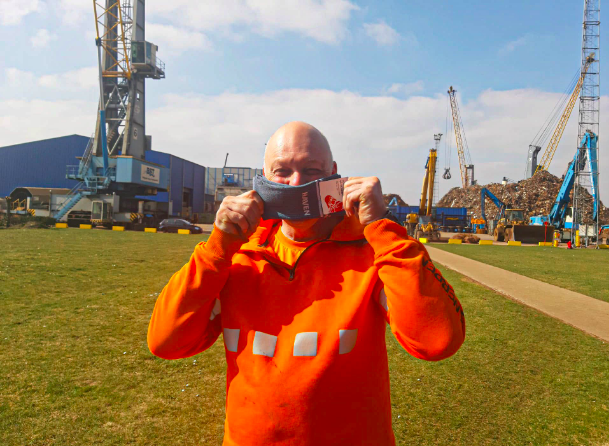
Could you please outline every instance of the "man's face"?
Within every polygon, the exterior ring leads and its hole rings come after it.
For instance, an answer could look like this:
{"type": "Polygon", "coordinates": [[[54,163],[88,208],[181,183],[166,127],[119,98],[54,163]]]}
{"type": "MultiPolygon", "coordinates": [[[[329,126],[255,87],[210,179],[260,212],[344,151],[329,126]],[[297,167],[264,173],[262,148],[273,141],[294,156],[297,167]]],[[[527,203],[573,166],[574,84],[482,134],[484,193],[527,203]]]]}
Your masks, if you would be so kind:
{"type": "MultiPolygon", "coordinates": [[[[333,159],[328,143],[324,136],[316,129],[303,123],[290,123],[278,130],[268,142],[265,154],[265,163],[264,174],[267,179],[274,182],[294,186],[302,185],[337,173],[337,166],[333,159]]],[[[306,219],[308,220],[291,221],[287,224],[301,229],[312,226],[318,219],[306,219]]]]}
{"type": "Polygon", "coordinates": [[[276,133],[269,141],[265,155],[265,177],[274,182],[296,186],[329,176],[336,173],[337,168],[332,159],[332,155],[325,139],[316,129],[294,125],[276,133]]]}

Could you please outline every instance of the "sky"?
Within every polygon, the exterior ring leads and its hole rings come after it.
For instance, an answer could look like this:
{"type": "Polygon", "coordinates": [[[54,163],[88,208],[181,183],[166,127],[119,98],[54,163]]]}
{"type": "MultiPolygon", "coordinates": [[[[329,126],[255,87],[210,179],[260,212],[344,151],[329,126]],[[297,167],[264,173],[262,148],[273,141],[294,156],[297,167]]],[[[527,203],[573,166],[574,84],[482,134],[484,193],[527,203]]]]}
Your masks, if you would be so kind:
{"type": "MultiPolygon", "coordinates": [[[[580,66],[583,1],[567,0],[458,1],[440,0],[364,1],[356,0],[147,0],[146,5],[146,39],[159,46],[158,56],[166,63],[166,79],[146,81],[147,134],[152,135],[152,148],[211,167],[222,167],[227,152],[229,166],[261,167],[265,142],[280,125],[293,120],[309,121],[327,136],[342,176],[379,176],[385,193],[398,193],[410,204],[418,204],[425,163],[436,133],[443,133],[438,160],[440,176],[450,159],[452,180],[440,180],[440,195],[461,184],[454,136],[447,124],[449,110],[447,88],[455,87],[469,150],[479,184],[501,181],[504,176],[517,181],[523,178],[528,147],[580,66]]],[[[94,131],[98,96],[97,59],[93,8],[91,0],[0,0],[0,146],[72,134],[90,135],[94,131]]],[[[577,146],[577,104],[549,170],[556,175],[562,175],[577,146]]],[[[601,82],[600,145],[608,124],[607,87],[601,82]]],[[[601,155],[601,198],[609,195],[609,181],[604,181],[605,166],[601,155]]],[[[601,48],[608,42],[601,26],[601,48]]]]}

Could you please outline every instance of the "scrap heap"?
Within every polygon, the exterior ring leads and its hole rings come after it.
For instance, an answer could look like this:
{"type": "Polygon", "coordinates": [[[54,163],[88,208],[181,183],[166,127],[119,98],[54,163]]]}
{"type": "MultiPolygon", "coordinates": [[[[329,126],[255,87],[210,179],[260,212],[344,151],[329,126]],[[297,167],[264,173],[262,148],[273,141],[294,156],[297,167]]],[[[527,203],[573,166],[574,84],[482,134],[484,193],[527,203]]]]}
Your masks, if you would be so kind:
{"type": "Polygon", "coordinates": [[[394,198],[396,198],[398,207],[399,206],[408,206],[408,204],[404,202],[404,200],[397,194],[393,194],[389,193],[383,195],[384,199],[385,205],[389,205],[394,198]]]}
{"type": "MultiPolygon", "coordinates": [[[[524,209],[525,218],[536,215],[548,215],[553,205],[562,183],[562,179],[555,176],[546,171],[540,171],[531,178],[514,183],[503,184],[495,182],[485,186],[476,185],[465,188],[457,187],[450,190],[437,204],[441,207],[466,207],[473,218],[481,218],[480,202],[481,189],[485,187],[506,204],[511,207],[524,209]]],[[[584,223],[592,224],[592,208],[593,202],[592,197],[587,190],[584,190],[584,223]]],[[[600,224],[609,224],[609,209],[600,202],[600,224]]],[[[496,211],[495,206],[488,200],[486,206],[487,217],[493,216],[496,211]]]]}

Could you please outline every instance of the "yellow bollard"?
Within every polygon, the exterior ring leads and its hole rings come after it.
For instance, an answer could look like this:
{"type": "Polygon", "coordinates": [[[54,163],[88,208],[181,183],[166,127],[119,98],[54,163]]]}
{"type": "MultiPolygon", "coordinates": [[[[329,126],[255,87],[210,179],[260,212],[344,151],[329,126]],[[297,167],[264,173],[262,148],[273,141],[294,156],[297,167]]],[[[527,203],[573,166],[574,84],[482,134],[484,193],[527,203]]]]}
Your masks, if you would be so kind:
{"type": "Polygon", "coordinates": [[[557,239],[556,238],[553,242],[553,246],[556,247],[560,246],[559,245],[559,240],[557,239]]]}
{"type": "Polygon", "coordinates": [[[548,246],[550,247],[554,244],[551,242],[539,242],[539,246],[548,246]]]}
{"type": "Polygon", "coordinates": [[[92,229],[92,225],[88,224],[80,224],[80,229],[92,229]]]}
{"type": "Polygon", "coordinates": [[[491,240],[480,240],[479,243],[479,245],[493,245],[493,241],[491,240]]]}
{"type": "Polygon", "coordinates": [[[600,249],[609,249],[609,245],[605,244],[599,244],[598,247],[600,249]]]}
{"type": "Polygon", "coordinates": [[[157,228],[145,228],[145,232],[148,233],[157,233],[157,228]]]}
{"type": "Polygon", "coordinates": [[[123,226],[112,226],[112,230],[115,231],[124,231],[125,229],[125,227],[123,226]]]}
{"type": "Polygon", "coordinates": [[[575,235],[575,245],[576,247],[580,247],[581,243],[579,232],[578,230],[575,235]]]}
{"type": "Polygon", "coordinates": [[[521,241],[510,241],[512,240],[508,241],[508,245],[511,246],[521,246],[521,241]]]}
{"type": "Polygon", "coordinates": [[[68,227],[67,223],[56,223],[55,226],[57,228],[64,228],[62,229],[68,228],[68,227]]]}
{"type": "Polygon", "coordinates": [[[190,230],[184,229],[178,229],[178,234],[190,235],[188,234],[190,234],[190,230]]]}
{"type": "Polygon", "coordinates": [[[450,244],[462,244],[462,240],[460,239],[449,239],[448,242],[450,244]]]}
{"type": "Polygon", "coordinates": [[[426,238],[420,238],[418,239],[420,243],[425,244],[429,243],[428,242],[428,239],[426,238]]]}

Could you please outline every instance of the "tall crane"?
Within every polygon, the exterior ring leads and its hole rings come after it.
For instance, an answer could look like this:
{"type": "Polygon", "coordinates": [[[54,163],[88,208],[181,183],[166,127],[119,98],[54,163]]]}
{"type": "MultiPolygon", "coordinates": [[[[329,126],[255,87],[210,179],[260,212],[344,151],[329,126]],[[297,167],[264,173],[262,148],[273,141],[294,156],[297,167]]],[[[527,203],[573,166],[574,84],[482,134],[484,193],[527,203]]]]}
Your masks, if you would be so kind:
{"type": "Polygon", "coordinates": [[[457,147],[462,183],[462,187],[465,188],[471,185],[475,184],[474,175],[474,165],[472,164],[468,146],[456,97],[456,92],[451,85],[448,92],[451,107],[453,124],[457,147]]]}
{"type": "Polygon", "coordinates": [[[79,181],[66,196],[66,200],[54,216],[58,220],[62,218],[85,196],[92,200],[91,220],[105,223],[114,222],[128,224],[135,209],[143,215],[144,201],[135,197],[145,195],[155,195],[158,190],[167,190],[169,172],[166,167],[147,161],[145,155],[150,146],[145,127],[145,82],[146,78],[159,79],[165,78],[165,64],[156,57],[157,46],[145,40],[145,0],[119,0],[93,0],[99,71],[100,95],[95,133],[92,136],[78,165],[67,167],[67,178],[79,181]]]}
{"type": "MultiPolygon", "coordinates": [[[[575,104],[580,94],[585,77],[592,63],[595,62],[594,53],[590,53],[587,57],[583,65],[577,82],[572,92],[564,110],[558,122],[547,146],[541,157],[541,161],[537,165],[537,154],[541,149],[540,145],[534,143],[529,146],[529,153],[527,163],[527,178],[543,170],[548,170],[565,129],[575,104]]],[[[545,132],[540,135],[545,135],[545,132]]]]}

